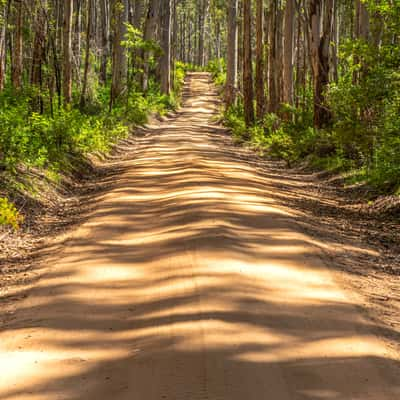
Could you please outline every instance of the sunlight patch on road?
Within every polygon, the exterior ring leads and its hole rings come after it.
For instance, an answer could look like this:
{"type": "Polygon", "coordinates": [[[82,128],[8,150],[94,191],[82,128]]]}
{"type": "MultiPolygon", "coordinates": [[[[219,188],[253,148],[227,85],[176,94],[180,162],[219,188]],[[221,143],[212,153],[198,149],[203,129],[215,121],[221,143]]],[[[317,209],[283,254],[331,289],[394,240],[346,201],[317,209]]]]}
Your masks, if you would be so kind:
{"type": "Polygon", "coordinates": [[[255,346],[260,349],[265,348],[275,348],[293,340],[293,337],[275,332],[271,330],[244,323],[236,322],[227,322],[215,319],[207,319],[196,323],[184,322],[174,325],[173,330],[178,334],[181,339],[176,346],[177,350],[184,352],[195,352],[200,351],[204,346],[204,341],[206,338],[208,350],[214,349],[220,351],[226,350],[227,351],[233,350],[236,352],[240,352],[241,347],[245,348],[255,346]],[[197,334],[202,331],[202,334],[197,334]]]}
{"type": "MultiPolygon", "coordinates": [[[[94,349],[82,349],[66,351],[65,349],[58,349],[50,350],[46,345],[46,350],[36,350],[4,351],[0,352],[0,399],[15,400],[23,398],[28,400],[45,400],[49,399],[49,393],[47,389],[60,380],[66,380],[70,377],[77,376],[84,376],[97,362],[105,362],[126,356],[126,352],[121,348],[105,349],[98,348],[94,349]],[[47,382],[45,388],[43,382],[47,382]],[[46,376],[46,380],[42,379],[46,376]]],[[[67,398],[67,393],[53,393],[58,398],[67,398]]],[[[52,332],[47,332],[50,336],[52,332]]]]}
{"type": "Polygon", "coordinates": [[[349,357],[369,357],[374,356],[379,357],[383,354],[387,353],[386,348],[376,337],[370,336],[363,336],[363,340],[360,340],[360,336],[349,336],[338,338],[333,338],[311,341],[300,341],[296,343],[287,343],[287,345],[281,347],[277,347],[272,351],[245,352],[237,354],[234,359],[243,361],[247,361],[263,363],[268,362],[281,362],[294,361],[300,358],[303,360],[324,358],[329,359],[341,359],[349,357]]]}
{"type": "Polygon", "coordinates": [[[241,210],[245,210],[247,211],[260,213],[269,214],[273,214],[286,215],[286,216],[290,215],[290,214],[276,207],[267,206],[262,204],[242,204],[240,207],[241,210]]]}
{"type": "MultiPolygon", "coordinates": [[[[275,253],[275,246],[270,246],[270,261],[265,263],[254,261],[254,263],[232,259],[211,259],[207,261],[208,266],[211,270],[215,269],[220,271],[235,272],[255,280],[258,285],[265,285],[265,298],[270,301],[274,301],[282,303],[293,302],[300,304],[302,301],[313,300],[320,302],[330,301],[350,303],[342,290],[335,285],[332,278],[328,272],[321,266],[322,270],[317,268],[307,267],[306,262],[308,258],[304,258],[305,265],[291,260],[285,261],[274,261],[274,254],[279,255],[279,250],[275,253]]],[[[296,256],[296,248],[297,250],[297,259],[305,249],[301,247],[292,246],[291,252],[280,253],[291,257],[296,256]]],[[[268,254],[269,249],[267,247],[263,249],[268,254]]]]}
{"type": "MultiPolygon", "coordinates": [[[[130,203],[136,201],[154,201],[156,197],[158,201],[178,198],[197,199],[217,199],[224,198],[226,195],[223,190],[218,189],[218,187],[209,186],[205,186],[201,185],[201,187],[197,186],[202,183],[202,180],[198,180],[197,185],[192,187],[188,186],[188,188],[183,190],[165,190],[165,192],[157,190],[148,190],[148,195],[144,190],[136,194],[129,194],[123,195],[122,192],[118,199],[121,203],[123,202],[130,203]]],[[[208,180],[204,180],[204,182],[208,182],[208,180]]],[[[112,209],[109,211],[113,211],[112,209]]]]}
{"type": "Polygon", "coordinates": [[[109,282],[107,283],[119,282],[129,280],[133,280],[141,278],[144,274],[132,265],[121,265],[113,264],[101,263],[97,266],[96,264],[90,266],[90,263],[86,263],[85,267],[82,271],[80,275],[84,280],[88,279],[92,282],[109,282]]]}

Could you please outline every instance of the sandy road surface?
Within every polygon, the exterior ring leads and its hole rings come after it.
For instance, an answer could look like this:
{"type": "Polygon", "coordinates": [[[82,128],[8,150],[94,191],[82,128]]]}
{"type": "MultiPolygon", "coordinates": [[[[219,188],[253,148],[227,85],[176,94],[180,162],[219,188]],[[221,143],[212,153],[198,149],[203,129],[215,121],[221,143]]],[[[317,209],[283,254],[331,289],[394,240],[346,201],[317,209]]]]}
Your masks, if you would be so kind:
{"type": "Polygon", "coordinates": [[[290,211],[279,205],[286,193],[274,193],[268,183],[268,174],[257,171],[231,148],[209,120],[215,110],[216,99],[206,75],[194,74],[189,77],[186,103],[178,116],[163,123],[143,139],[135,157],[124,162],[125,172],[114,181],[113,188],[100,198],[98,206],[87,222],[77,229],[47,273],[19,306],[15,319],[0,328],[0,400],[51,400],[55,399],[132,400],[400,400],[400,363],[380,339],[372,334],[373,324],[364,318],[353,298],[338,285],[310,239],[299,230],[290,211]]]}

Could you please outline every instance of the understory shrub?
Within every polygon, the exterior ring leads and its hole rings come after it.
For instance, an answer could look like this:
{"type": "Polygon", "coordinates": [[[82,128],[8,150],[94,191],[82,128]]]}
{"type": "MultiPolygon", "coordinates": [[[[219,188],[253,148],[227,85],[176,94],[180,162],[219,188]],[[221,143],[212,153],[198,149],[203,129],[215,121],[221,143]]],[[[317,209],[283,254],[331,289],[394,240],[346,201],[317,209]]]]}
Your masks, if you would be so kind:
{"type": "Polygon", "coordinates": [[[211,73],[214,83],[219,87],[224,87],[226,83],[226,62],[224,58],[220,58],[220,59],[211,60],[208,64],[206,70],[211,73]]]}
{"type": "Polygon", "coordinates": [[[224,116],[224,121],[226,126],[231,129],[233,135],[235,139],[239,140],[243,140],[247,133],[246,125],[244,119],[244,114],[243,107],[242,103],[238,102],[238,104],[231,107],[225,111],[224,116]]]}
{"type": "Polygon", "coordinates": [[[126,126],[113,115],[102,114],[97,116],[89,116],[81,114],[78,110],[66,111],[62,109],[53,116],[39,114],[34,112],[29,114],[25,109],[20,112],[18,108],[8,107],[10,108],[0,110],[0,146],[2,155],[1,163],[5,169],[14,170],[19,163],[37,167],[48,167],[63,163],[69,154],[79,154],[84,155],[93,151],[107,151],[116,140],[126,135],[128,131],[126,126]]]}
{"type": "MultiPolygon", "coordinates": [[[[151,80],[147,95],[133,90],[123,98],[109,112],[109,91],[103,90],[98,92],[93,103],[86,103],[84,110],[74,107],[67,109],[59,107],[55,110],[48,104],[41,113],[32,110],[32,93],[22,92],[17,95],[6,90],[0,95],[0,168],[13,172],[19,164],[42,168],[50,168],[54,170],[68,168],[70,156],[76,156],[83,157],[91,152],[107,152],[116,141],[128,135],[130,125],[144,124],[150,112],[162,114],[168,110],[176,107],[178,101],[175,95],[168,96],[160,94],[158,86],[151,80]]],[[[179,91],[186,73],[182,67],[176,77],[179,91]]]]}
{"type": "Polygon", "coordinates": [[[4,226],[13,228],[15,230],[19,229],[20,224],[23,222],[23,216],[19,213],[14,204],[13,204],[6,198],[0,196],[0,226],[4,226]]]}
{"type": "Polygon", "coordinates": [[[234,106],[224,112],[225,125],[230,128],[235,138],[249,142],[271,156],[285,160],[289,165],[300,160],[306,160],[315,167],[338,172],[353,171],[352,177],[358,177],[358,181],[367,182],[378,190],[391,193],[400,191],[400,74],[392,68],[383,68],[381,64],[370,68],[367,77],[360,83],[354,84],[353,79],[354,68],[349,68],[349,74],[343,74],[340,80],[329,87],[326,97],[333,116],[332,124],[324,129],[313,128],[312,93],[305,93],[303,97],[304,101],[298,108],[283,104],[278,114],[266,114],[262,121],[257,121],[254,127],[247,129],[244,120],[243,106],[240,101],[234,106]]]}

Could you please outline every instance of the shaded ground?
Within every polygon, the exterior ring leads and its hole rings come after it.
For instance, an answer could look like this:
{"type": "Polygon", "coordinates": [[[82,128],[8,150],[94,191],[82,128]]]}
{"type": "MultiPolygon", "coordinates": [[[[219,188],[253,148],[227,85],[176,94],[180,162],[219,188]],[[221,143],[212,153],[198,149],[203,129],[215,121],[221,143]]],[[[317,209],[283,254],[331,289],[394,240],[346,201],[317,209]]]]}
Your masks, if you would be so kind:
{"type": "MultiPolygon", "coordinates": [[[[255,156],[253,151],[242,150],[247,161],[260,173],[265,174],[270,178],[275,193],[273,195],[279,204],[296,216],[295,221],[302,231],[314,238],[313,242],[323,253],[323,257],[331,267],[340,272],[342,284],[346,286],[354,296],[358,296],[357,301],[362,303],[364,312],[380,326],[393,328],[392,334],[388,338],[392,346],[400,348],[400,215],[393,214],[398,201],[389,197],[384,197],[373,204],[366,203],[351,187],[345,188],[343,184],[337,183],[337,177],[324,176],[319,173],[305,173],[297,169],[289,170],[280,163],[271,162],[255,156]]],[[[230,137],[225,142],[230,143],[230,137]]]]}
{"type": "Polygon", "coordinates": [[[96,194],[95,208],[91,208],[87,220],[71,234],[42,249],[43,258],[35,273],[44,272],[40,280],[31,285],[15,285],[12,292],[21,299],[15,313],[0,324],[0,400],[29,399],[83,399],[258,400],[263,399],[286,400],[393,400],[400,397],[400,363],[395,351],[384,339],[391,338],[393,344],[398,336],[397,327],[370,319],[362,297],[343,287],[354,285],[365,270],[353,260],[380,256],[376,251],[359,243],[362,236],[348,237],[330,227],[337,207],[331,198],[320,198],[315,183],[264,165],[244,149],[235,148],[223,129],[209,121],[219,103],[206,74],[193,74],[188,77],[185,105],[177,116],[148,129],[129,149],[126,159],[118,161],[119,174],[105,179],[105,191],[96,194]],[[354,269],[348,268],[345,257],[351,257],[354,269]]]}

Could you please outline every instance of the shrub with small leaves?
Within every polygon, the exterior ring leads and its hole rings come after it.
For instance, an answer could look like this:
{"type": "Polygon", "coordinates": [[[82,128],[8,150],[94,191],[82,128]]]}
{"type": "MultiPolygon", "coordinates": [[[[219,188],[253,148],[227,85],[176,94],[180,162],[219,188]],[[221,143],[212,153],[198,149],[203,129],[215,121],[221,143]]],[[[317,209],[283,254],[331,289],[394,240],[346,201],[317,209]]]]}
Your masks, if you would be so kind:
{"type": "Polygon", "coordinates": [[[4,226],[11,227],[15,230],[19,229],[20,225],[23,221],[23,217],[18,211],[14,204],[10,202],[7,198],[0,197],[0,226],[4,226]]]}

